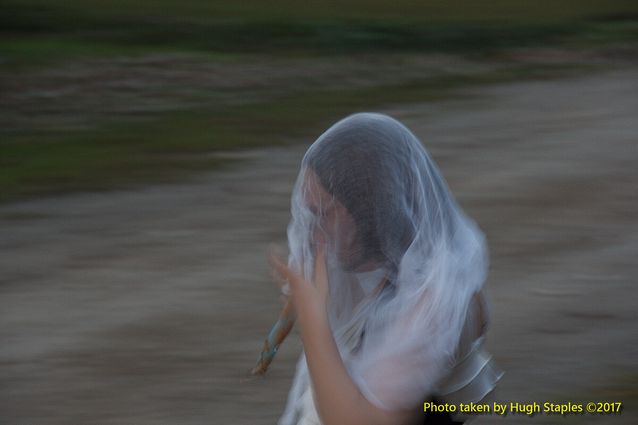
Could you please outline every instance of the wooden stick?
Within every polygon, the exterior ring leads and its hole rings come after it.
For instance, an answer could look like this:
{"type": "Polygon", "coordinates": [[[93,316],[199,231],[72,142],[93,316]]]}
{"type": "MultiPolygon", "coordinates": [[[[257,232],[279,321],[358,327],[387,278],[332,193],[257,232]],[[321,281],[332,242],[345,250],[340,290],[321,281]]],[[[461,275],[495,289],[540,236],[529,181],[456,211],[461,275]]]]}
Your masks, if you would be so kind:
{"type": "Polygon", "coordinates": [[[254,375],[264,375],[278,350],[280,345],[281,345],[293,327],[295,318],[292,302],[289,298],[281,312],[277,321],[270,331],[268,336],[266,339],[256,366],[252,369],[251,374],[254,375]]]}

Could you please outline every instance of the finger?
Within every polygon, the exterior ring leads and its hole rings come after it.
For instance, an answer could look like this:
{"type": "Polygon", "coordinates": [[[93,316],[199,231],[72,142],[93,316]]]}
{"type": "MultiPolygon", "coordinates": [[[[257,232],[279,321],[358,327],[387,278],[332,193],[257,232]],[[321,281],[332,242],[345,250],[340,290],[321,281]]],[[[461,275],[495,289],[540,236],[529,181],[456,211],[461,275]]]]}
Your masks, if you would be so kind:
{"type": "Polygon", "coordinates": [[[293,285],[298,285],[303,278],[295,272],[286,265],[281,258],[275,255],[270,255],[270,262],[273,267],[277,273],[279,273],[282,278],[289,283],[293,285]]]}
{"type": "Polygon", "coordinates": [[[271,267],[271,272],[270,274],[272,279],[276,284],[279,290],[284,290],[284,288],[288,285],[288,281],[284,278],[281,275],[274,267],[271,267]]]}
{"type": "Polygon", "coordinates": [[[315,261],[315,268],[314,279],[318,288],[324,296],[328,294],[328,277],[326,259],[324,249],[322,246],[319,246],[317,250],[315,261]]]}
{"type": "Polygon", "coordinates": [[[320,279],[326,277],[326,265],[324,248],[320,244],[317,248],[315,259],[315,264],[314,279],[320,279]]]}
{"type": "Polygon", "coordinates": [[[280,258],[283,258],[287,256],[286,254],[286,250],[280,245],[275,243],[270,243],[268,246],[267,250],[269,255],[275,255],[280,258]]]}
{"type": "Polygon", "coordinates": [[[273,278],[279,283],[285,280],[279,273],[276,267],[274,266],[273,259],[279,259],[279,262],[284,262],[281,259],[285,257],[284,253],[281,247],[273,243],[268,245],[267,254],[267,258],[271,268],[273,278]]]}
{"type": "Polygon", "coordinates": [[[268,258],[268,259],[273,271],[273,274],[278,278],[276,279],[284,282],[290,278],[289,274],[290,272],[289,268],[284,264],[280,257],[275,254],[271,253],[268,258]]]}

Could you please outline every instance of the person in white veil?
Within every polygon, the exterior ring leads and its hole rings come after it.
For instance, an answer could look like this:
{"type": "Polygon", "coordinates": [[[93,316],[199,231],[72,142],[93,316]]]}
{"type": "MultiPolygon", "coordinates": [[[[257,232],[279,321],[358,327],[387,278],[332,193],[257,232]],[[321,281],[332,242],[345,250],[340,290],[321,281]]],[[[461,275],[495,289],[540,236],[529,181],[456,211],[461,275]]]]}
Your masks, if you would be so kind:
{"type": "MultiPolygon", "coordinates": [[[[484,236],[475,223],[465,215],[454,199],[439,171],[417,137],[399,121],[380,113],[357,113],[340,120],[321,135],[306,152],[292,195],[292,218],[288,228],[289,259],[287,263],[275,256],[270,257],[274,270],[287,282],[285,288],[292,300],[304,349],[299,361],[285,411],[279,425],[320,424],[328,425],[367,424],[433,423],[432,416],[424,415],[424,402],[431,400],[441,403],[479,402],[491,393],[502,374],[482,347],[488,320],[488,311],[482,289],[487,276],[488,258],[484,236]]],[[[453,420],[462,421],[468,419],[456,414],[453,420]]]]}

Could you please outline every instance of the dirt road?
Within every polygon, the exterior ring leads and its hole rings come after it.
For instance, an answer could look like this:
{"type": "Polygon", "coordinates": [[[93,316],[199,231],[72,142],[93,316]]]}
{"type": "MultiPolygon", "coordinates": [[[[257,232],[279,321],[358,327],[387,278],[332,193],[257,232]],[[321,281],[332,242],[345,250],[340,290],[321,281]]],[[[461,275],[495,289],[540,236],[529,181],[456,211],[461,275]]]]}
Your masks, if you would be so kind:
{"type": "MultiPolygon", "coordinates": [[[[157,186],[141,190],[73,195],[12,204],[0,207],[0,424],[71,424],[274,424],[283,408],[300,344],[295,334],[286,342],[265,380],[242,380],[256,359],[262,340],[280,308],[276,287],[269,280],[265,255],[269,242],[284,243],[290,193],[299,163],[312,138],[290,147],[244,152],[239,165],[189,183],[157,186]]],[[[630,424],[638,422],[638,339],[635,278],[638,274],[638,170],[638,69],[632,68],[569,79],[505,84],[472,89],[459,98],[433,103],[389,106],[381,111],[399,118],[419,136],[434,157],[462,206],[475,218],[488,237],[492,266],[488,284],[494,310],[488,346],[506,373],[497,394],[498,401],[621,401],[626,404],[622,416],[535,417],[534,423],[630,424]]],[[[508,415],[507,422],[532,423],[528,417],[508,415]]],[[[475,423],[499,423],[504,419],[485,415],[475,423]]]]}

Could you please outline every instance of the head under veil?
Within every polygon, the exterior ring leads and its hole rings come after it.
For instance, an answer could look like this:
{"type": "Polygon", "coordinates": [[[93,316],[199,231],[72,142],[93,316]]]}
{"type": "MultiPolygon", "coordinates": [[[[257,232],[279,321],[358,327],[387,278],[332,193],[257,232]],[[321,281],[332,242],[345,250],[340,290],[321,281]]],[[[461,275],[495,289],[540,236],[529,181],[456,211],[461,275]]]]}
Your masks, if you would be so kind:
{"type": "MultiPolygon", "coordinates": [[[[373,403],[384,409],[414,408],[436,389],[436,382],[443,377],[452,365],[470,300],[484,283],[488,262],[486,246],[482,231],[460,209],[436,166],[417,137],[401,123],[387,115],[375,113],[357,113],[340,120],[321,135],[306,152],[292,195],[292,219],[288,227],[289,265],[312,279],[316,246],[323,243],[325,249],[329,280],[328,310],[330,325],[346,367],[364,395],[373,403]],[[352,344],[352,329],[357,333],[356,344],[352,344]]],[[[286,410],[292,410],[302,381],[308,379],[304,360],[302,356],[286,410]]]]}

